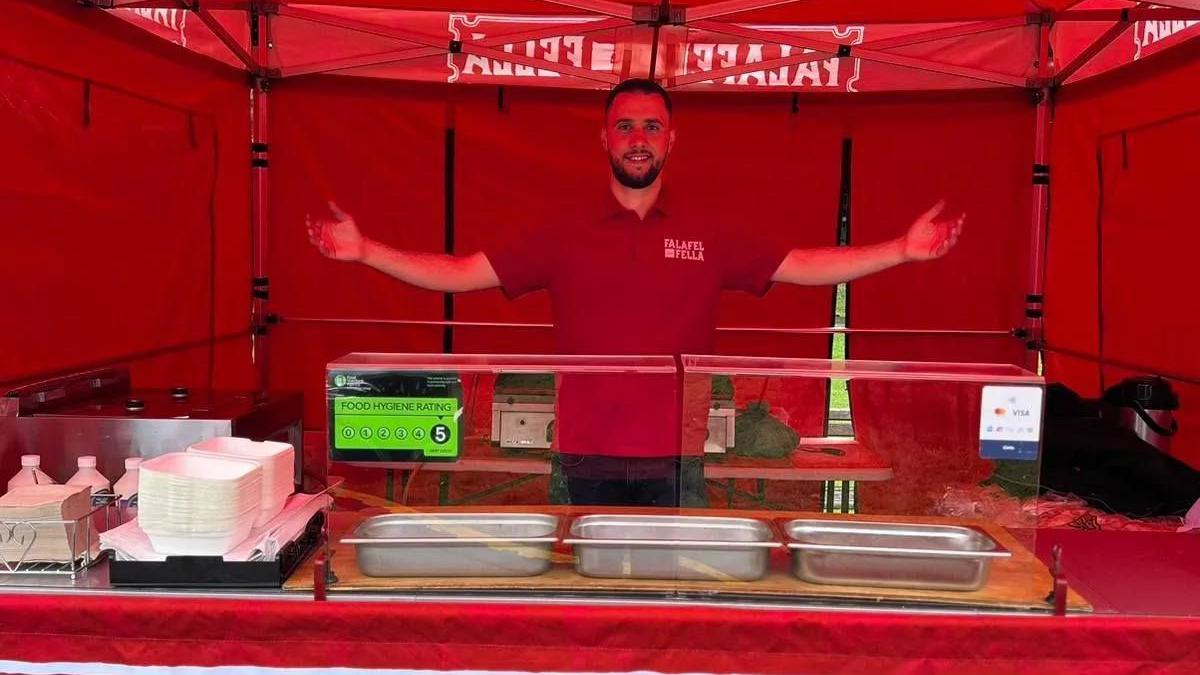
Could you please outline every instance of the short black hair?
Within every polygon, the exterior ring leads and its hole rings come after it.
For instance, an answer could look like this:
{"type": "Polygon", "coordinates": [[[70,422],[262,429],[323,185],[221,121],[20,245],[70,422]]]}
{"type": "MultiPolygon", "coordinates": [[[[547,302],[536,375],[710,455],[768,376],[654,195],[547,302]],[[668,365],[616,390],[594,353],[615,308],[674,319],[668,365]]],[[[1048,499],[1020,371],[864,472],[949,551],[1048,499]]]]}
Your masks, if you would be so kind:
{"type": "Polygon", "coordinates": [[[648,95],[657,95],[663,99],[669,117],[672,113],[672,103],[668,92],[656,82],[650,79],[642,78],[632,78],[623,81],[609,91],[605,104],[605,115],[609,112],[617,96],[626,93],[636,93],[648,95]]]}

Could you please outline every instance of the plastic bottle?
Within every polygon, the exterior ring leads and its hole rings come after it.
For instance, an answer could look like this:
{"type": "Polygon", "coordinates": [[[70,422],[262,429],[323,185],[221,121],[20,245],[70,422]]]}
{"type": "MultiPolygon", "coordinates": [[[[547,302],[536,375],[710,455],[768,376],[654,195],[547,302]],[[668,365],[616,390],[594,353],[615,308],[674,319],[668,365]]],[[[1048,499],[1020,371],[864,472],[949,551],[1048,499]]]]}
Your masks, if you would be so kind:
{"type": "Polygon", "coordinates": [[[50,476],[40,470],[40,455],[21,455],[21,470],[10,479],[7,486],[9,491],[18,486],[40,484],[54,484],[55,482],[50,476]]]}
{"type": "Polygon", "coordinates": [[[124,460],[125,473],[119,478],[113,486],[113,490],[119,500],[127,501],[133,496],[137,494],[139,478],[139,468],[143,458],[137,457],[131,457],[124,460]]]}
{"type": "Polygon", "coordinates": [[[111,488],[110,483],[96,468],[96,456],[80,456],[77,461],[78,471],[67,481],[67,485],[91,486],[91,495],[102,492],[109,492],[111,488]]]}

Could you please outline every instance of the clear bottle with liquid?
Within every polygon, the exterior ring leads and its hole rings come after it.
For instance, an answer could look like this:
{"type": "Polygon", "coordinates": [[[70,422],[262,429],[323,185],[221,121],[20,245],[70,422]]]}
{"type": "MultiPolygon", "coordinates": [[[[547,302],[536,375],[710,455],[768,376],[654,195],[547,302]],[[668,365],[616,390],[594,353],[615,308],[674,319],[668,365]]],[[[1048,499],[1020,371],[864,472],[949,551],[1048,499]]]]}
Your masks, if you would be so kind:
{"type": "Polygon", "coordinates": [[[95,456],[82,456],[77,459],[77,472],[67,481],[66,485],[79,486],[90,486],[92,495],[99,493],[111,493],[111,484],[96,468],[97,462],[95,456]]]}
{"type": "Polygon", "coordinates": [[[132,457],[124,459],[125,473],[113,484],[113,491],[116,496],[118,507],[121,512],[121,522],[126,522],[136,517],[137,509],[137,495],[140,471],[141,457],[132,457]]]}
{"type": "Polygon", "coordinates": [[[127,501],[138,493],[139,471],[140,465],[142,461],[142,457],[131,457],[124,460],[125,473],[113,484],[113,491],[119,500],[127,501]]]}
{"type": "Polygon", "coordinates": [[[40,469],[40,455],[21,455],[21,470],[8,481],[7,489],[11,490],[15,487],[27,485],[44,484],[55,484],[54,480],[40,469]]]}

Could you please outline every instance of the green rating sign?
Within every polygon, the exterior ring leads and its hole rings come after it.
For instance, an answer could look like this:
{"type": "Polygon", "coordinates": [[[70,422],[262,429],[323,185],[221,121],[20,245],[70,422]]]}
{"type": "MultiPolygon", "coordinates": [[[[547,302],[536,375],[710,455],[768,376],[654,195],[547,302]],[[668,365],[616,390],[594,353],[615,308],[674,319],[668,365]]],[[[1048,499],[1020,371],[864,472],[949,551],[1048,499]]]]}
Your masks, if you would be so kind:
{"type": "Polygon", "coordinates": [[[458,417],[461,413],[457,399],[428,397],[351,397],[334,399],[332,439],[336,450],[419,451],[426,457],[453,458],[459,455],[458,417]]]}

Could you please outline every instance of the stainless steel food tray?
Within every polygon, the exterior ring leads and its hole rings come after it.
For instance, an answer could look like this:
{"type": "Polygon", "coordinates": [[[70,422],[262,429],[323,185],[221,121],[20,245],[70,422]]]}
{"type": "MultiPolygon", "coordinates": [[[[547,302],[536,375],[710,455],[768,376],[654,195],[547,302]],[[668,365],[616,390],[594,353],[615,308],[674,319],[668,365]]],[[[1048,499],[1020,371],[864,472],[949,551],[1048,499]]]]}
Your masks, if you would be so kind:
{"type": "Polygon", "coordinates": [[[356,546],[358,566],[364,575],[377,577],[400,576],[441,577],[507,577],[540,575],[549,569],[553,544],[557,541],[558,517],[538,514],[389,514],[370,518],[359,525],[351,537],[341,541],[356,546]]]}
{"type": "Polygon", "coordinates": [[[785,529],[793,555],[793,572],[799,578],[813,583],[965,591],[977,590],[986,582],[991,562],[998,558],[1010,557],[1011,553],[983,531],[969,527],[956,526],[800,519],[787,522],[785,529]]]}
{"type": "Polygon", "coordinates": [[[580,574],[592,577],[648,579],[746,581],[759,579],[766,573],[770,549],[782,546],[766,523],[754,519],[712,517],[634,515],[593,515],[579,518],[573,522],[567,544],[573,545],[576,556],[576,569],[580,574]]]}

